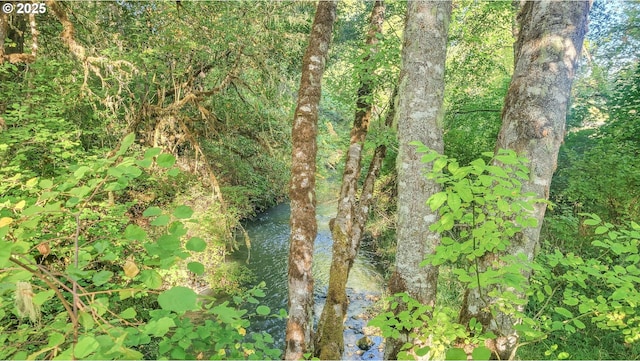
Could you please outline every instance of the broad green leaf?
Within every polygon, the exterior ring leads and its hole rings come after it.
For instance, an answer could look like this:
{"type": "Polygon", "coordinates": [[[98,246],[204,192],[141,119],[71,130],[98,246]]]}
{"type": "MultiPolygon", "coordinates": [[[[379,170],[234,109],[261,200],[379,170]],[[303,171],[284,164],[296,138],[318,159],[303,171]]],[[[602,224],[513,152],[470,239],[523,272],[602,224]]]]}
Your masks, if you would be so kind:
{"type": "Polygon", "coordinates": [[[197,275],[201,275],[205,272],[205,268],[203,264],[199,262],[189,262],[187,266],[188,270],[192,272],[197,275]]]}
{"type": "Polygon", "coordinates": [[[489,360],[491,356],[491,352],[487,347],[483,346],[480,346],[475,348],[472,352],[472,356],[473,360],[489,360]]]}
{"type": "Polygon", "coordinates": [[[153,289],[157,289],[161,287],[163,282],[162,276],[156,271],[151,269],[147,269],[140,272],[140,279],[148,288],[153,289]]]}
{"type": "Polygon", "coordinates": [[[132,132],[125,136],[120,145],[120,147],[116,154],[116,155],[120,156],[124,154],[129,148],[133,143],[135,139],[135,134],[136,133],[132,132]]]}
{"type": "Polygon", "coordinates": [[[143,168],[149,168],[153,163],[152,159],[145,159],[141,160],[137,160],[136,159],[135,164],[143,168]]]}
{"type": "Polygon", "coordinates": [[[573,316],[573,315],[570,311],[565,308],[561,307],[555,307],[554,310],[559,314],[567,318],[572,318],[573,316]]]}
{"type": "Polygon", "coordinates": [[[147,235],[144,229],[143,230],[140,226],[133,224],[129,224],[126,228],[124,232],[124,235],[127,240],[132,240],[143,241],[147,236],[147,235]]]}
{"type": "Polygon", "coordinates": [[[55,290],[47,290],[38,293],[33,297],[33,301],[35,305],[41,306],[48,300],[52,298],[55,294],[55,290]]]}
{"type": "Polygon", "coordinates": [[[173,213],[174,216],[179,219],[185,219],[189,218],[193,215],[193,211],[190,207],[183,205],[177,206],[173,213]]]}
{"type": "Polygon", "coordinates": [[[162,214],[162,210],[158,207],[156,206],[152,206],[148,208],[143,212],[143,216],[147,217],[156,216],[162,214]]]}
{"type": "Polygon", "coordinates": [[[269,307],[264,305],[261,305],[256,308],[256,313],[259,315],[264,316],[268,315],[271,311],[269,307]]]}
{"type": "Polygon", "coordinates": [[[604,226],[598,226],[595,230],[595,234],[598,235],[606,233],[608,230],[608,228],[604,226]]]}
{"type": "Polygon", "coordinates": [[[150,148],[145,151],[144,156],[145,159],[149,159],[154,157],[158,155],[162,152],[162,149],[158,147],[154,148],[150,148]]]}
{"type": "Polygon", "coordinates": [[[62,344],[65,340],[65,339],[64,335],[58,332],[53,331],[53,332],[48,333],[48,343],[47,347],[53,347],[62,344]]]}
{"type": "Polygon", "coordinates": [[[192,237],[187,241],[186,246],[185,246],[187,250],[189,250],[197,252],[201,252],[205,250],[207,245],[205,241],[201,238],[197,237],[192,237]]]}
{"type": "Polygon", "coordinates": [[[420,357],[427,355],[431,348],[429,346],[425,346],[425,347],[420,348],[415,351],[416,355],[420,357]]]}
{"type": "Polygon", "coordinates": [[[578,319],[573,319],[573,322],[578,329],[585,329],[586,327],[586,326],[583,322],[578,319]]]}
{"type": "Polygon", "coordinates": [[[5,267],[9,264],[9,260],[11,255],[11,244],[7,241],[1,237],[0,239],[0,268],[4,268],[5,267]]]}
{"type": "Polygon", "coordinates": [[[181,245],[180,238],[174,235],[166,234],[158,238],[157,243],[162,249],[167,250],[171,250],[171,251],[179,249],[181,245]]]}
{"type": "Polygon", "coordinates": [[[143,332],[155,337],[163,337],[171,328],[176,326],[174,320],[168,317],[163,317],[157,320],[152,320],[147,323],[144,327],[143,332]]]}
{"type": "Polygon", "coordinates": [[[158,297],[158,302],[162,309],[177,312],[183,312],[198,309],[196,302],[197,300],[197,294],[189,288],[180,286],[176,286],[162,293],[158,297]]]}
{"type": "Polygon", "coordinates": [[[173,155],[164,153],[165,154],[161,154],[157,157],[156,161],[158,165],[159,166],[163,168],[169,168],[175,164],[175,158],[173,155]]]}
{"type": "Polygon", "coordinates": [[[80,338],[74,349],[74,356],[79,359],[84,358],[89,355],[98,350],[99,344],[94,337],[90,336],[80,336],[80,338]]]}
{"type": "Polygon", "coordinates": [[[441,192],[434,194],[430,197],[429,198],[427,202],[432,211],[434,211],[438,210],[441,206],[447,199],[447,193],[445,192],[441,192]]]}
{"type": "Polygon", "coordinates": [[[100,271],[95,274],[94,275],[92,279],[94,285],[96,286],[100,286],[108,282],[114,274],[112,271],[102,270],[104,271],[100,271]]]}
{"type": "Polygon", "coordinates": [[[447,160],[443,158],[439,158],[435,160],[432,167],[432,171],[435,172],[440,172],[446,166],[447,162],[447,160]]]}
{"type": "Polygon", "coordinates": [[[167,215],[161,215],[151,222],[150,221],[150,225],[157,226],[165,226],[169,223],[170,219],[171,218],[167,215]]]}
{"type": "Polygon", "coordinates": [[[42,179],[39,183],[39,187],[42,189],[49,189],[53,187],[53,182],[50,180],[46,179],[42,179]]]}
{"type": "Polygon", "coordinates": [[[561,360],[568,359],[570,356],[571,355],[567,352],[565,351],[558,353],[558,359],[561,360]]]}
{"type": "Polygon", "coordinates": [[[457,194],[452,192],[448,192],[447,203],[451,210],[455,212],[459,209],[460,209],[461,203],[461,199],[457,194]]]}
{"type": "Polygon", "coordinates": [[[570,298],[566,298],[562,301],[567,305],[572,306],[574,306],[578,305],[579,301],[577,298],[573,297],[568,297],[570,298]]]}
{"type": "Polygon", "coordinates": [[[445,356],[445,360],[467,360],[467,356],[464,350],[460,348],[451,348],[446,351],[445,356]]]}
{"type": "Polygon", "coordinates": [[[121,312],[119,316],[123,318],[124,319],[130,319],[135,318],[137,314],[136,310],[132,307],[130,307],[121,312]]]}
{"type": "Polygon", "coordinates": [[[421,158],[421,162],[424,163],[432,162],[432,161],[436,159],[439,155],[437,152],[431,152],[424,154],[421,158]]]}

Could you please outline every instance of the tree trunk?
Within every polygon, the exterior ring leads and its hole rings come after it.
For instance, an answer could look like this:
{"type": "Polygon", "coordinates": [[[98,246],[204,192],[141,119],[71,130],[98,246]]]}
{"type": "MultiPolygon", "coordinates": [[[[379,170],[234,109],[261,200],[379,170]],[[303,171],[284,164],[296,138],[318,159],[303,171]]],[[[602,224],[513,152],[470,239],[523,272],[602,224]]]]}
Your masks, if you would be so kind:
{"type": "MultiPolygon", "coordinates": [[[[435,303],[438,268],[433,266],[419,267],[421,263],[427,255],[432,254],[441,237],[428,229],[437,219],[437,214],[431,211],[425,202],[431,195],[440,191],[439,185],[434,181],[425,178],[424,174],[431,169],[431,164],[421,163],[421,156],[410,142],[419,141],[442,154],[444,146],[442,129],[444,80],[448,26],[451,13],[451,1],[412,1],[407,4],[407,13],[402,54],[402,67],[398,92],[397,117],[399,145],[399,152],[397,160],[398,172],[398,214],[396,266],[389,283],[390,293],[406,292],[414,298],[425,304],[431,305],[435,303]]],[[[404,342],[412,342],[407,333],[402,340],[387,340],[386,359],[395,359],[404,342]]]]}
{"type": "MultiPolygon", "coordinates": [[[[336,218],[331,220],[330,225],[333,240],[332,253],[332,259],[327,298],[318,325],[315,354],[322,360],[340,360],[344,350],[343,323],[347,313],[348,301],[346,291],[348,276],[358,251],[364,222],[360,225],[355,222],[361,212],[358,200],[358,180],[360,176],[362,153],[368,130],[372,112],[372,95],[373,91],[372,78],[374,69],[366,68],[366,64],[358,92],[355,117],[351,133],[350,145],[347,152],[336,218]]],[[[384,5],[382,1],[376,1],[371,14],[370,27],[366,41],[368,51],[375,52],[375,46],[378,42],[376,35],[382,33],[382,25],[384,18],[384,5]]],[[[370,61],[370,53],[364,59],[365,64],[370,61]]]]}
{"type": "MultiPolygon", "coordinates": [[[[510,149],[530,159],[531,179],[522,186],[522,193],[533,192],[539,198],[548,199],[551,180],[556,167],[557,155],[565,134],[566,115],[572,83],[586,30],[587,16],[590,5],[588,1],[533,1],[522,4],[518,17],[520,28],[515,46],[516,61],[514,74],[506,97],[502,117],[503,122],[496,148],[510,149]]],[[[483,301],[477,288],[466,292],[460,319],[463,325],[475,316],[483,325],[485,331],[493,331],[498,337],[492,345],[494,356],[500,359],[514,359],[518,338],[513,326],[519,322],[513,316],[505,314],[496,307],[490,307],[494,300],[485,296],[483,301]]],[[[547,204],[537,203],[532,214],[538,222],[536,227],[527,228],[513,239],[505,254],[512,255],[525,254],[529,261],[533,260],[547,204]]],[[[492,257],[482,259],[481,269],[489,268],[492,257]]],[[[523,274],[528,278],[531,272],[523,274]]]]}
{"type": "Polygon", "coordinates": [[[318,110],[321,94],[321,82],[332,34],[337,5],[336,1],[320,1],[317,6],[308,47],[303,58],[303,65],[297,105],[295,112],[292,131],[292,172],[290,190],[291,217],[290,222],[291,228],[288,279],[289,305],[289,316],[286,327],[285,348],[285,359],[298,360],[303,359],[311,340],[312,329],[313,297],[312,259],[314,242],[317,235],[315,181],[317,147],[316,142],[318,110]]]}

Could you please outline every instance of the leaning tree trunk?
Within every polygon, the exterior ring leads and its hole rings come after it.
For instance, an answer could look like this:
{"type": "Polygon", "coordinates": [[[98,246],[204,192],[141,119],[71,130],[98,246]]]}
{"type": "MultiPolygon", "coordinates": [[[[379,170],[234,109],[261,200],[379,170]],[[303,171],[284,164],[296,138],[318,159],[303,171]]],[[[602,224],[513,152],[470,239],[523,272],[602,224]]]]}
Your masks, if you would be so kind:
{"type": "Polygon", "coordinates": [[[311,340],[313,321],[313,284],[312,269],[313,247],[317,232],[315,182],[317,143],[316,145],[318,109],[321,95],[321,82],[332,34],[337,5],[336,1],[320,1],[317,6],[309,42],[303,60],[302,74],[293,124],[292,135],[292,173],[290,186],[291,228],[288,279],[289,305],[289,315],[286,328],[284,359],[293,360],[303,359],[311,340]]]}
{"type": "MultiPolygon", "coordinates": [[[[531,179],[522,186],[522,193],[532,192],[539,198],[548,199],[550,183],[556,167],[557,155],[565,133],[565,121],[572,83],[586,30],[589,1],[532,1],[523,3],[518,17],[520,28],[515,45],[516,62],[513,76],[505,101],[502,117],[503,124],[499,134],[496,149],[511,149],[530,160],[531,179]]],[[[491,307],[494,300],[480,295],[478,288],[466,292],[460,319],[463,325],[474,317],[482,323],[485,331],[493,331],[498,337],[492,345],[494,356],[500,359],[514,359],[518,337],[513,327],[519,320],[500,311],[499,307],[491,307]]],[[[547,204],[537,202],[532,215],[538,221],[536,227],[527,228],[512,240],[511,246],[505,251],[506,256],[524,254],[529,261],[533,260],[547,204]]],[[[484,270],[492,266],[488,263],[492,257],[487,257],[479,267],[484,270]]],[[[524,272],[528,280],[530,272],[524,272]]]]}
{"type": "MultiPolygon", "coordinates": [[[[319,321],[316,342],[315,354],[322,360],[336,360],[340,359],[344,350],[343,323],[347,313],[348,301],[346,291],[347,279],[358,251],[362,231],[355,222],[361,209],[358,203],[358,182],[360,175],[362,152],[366,138],[372,113],[373,73],[375,69],[367,67],[368,62],[372,67],[371,53],[364,58],[365,68],[357,95],[356,111],[351,132],[350,145],[347,152],[336,217],[330,221],[330,226],[333,240],[331,265],[327,298],[319,321]]],[[[378,42],[376,35],[382,33],[382,25],[384,18],[384,5],[382,1],[376,1],[371,14],[370,27],[366,41],[367,51],[376,52],[375,46],[378,42]]]]}
{"type": "MultiPolygon", "coordinates": [[[[444,80],[448,26],[451,13],[451,1],[412,1],[407,4],[407,13],[402,54],[402,65],[398,93],[397,115],[399,150],[397,162],[398,172],[398,213],[396,266],[389,283],[390,293],[405,292],[424,304],[431,305],[435,303],[438,272],[438,268],[433,266],[420,267],[426,256],[433,253],[440,240],[440,235],[429,230],[430,225],[437,221],[437,214],[427,206],[426,201],[431,195],[440,191],[440,187],[434,180],[426,179],[424,174],[431,169],[431,164],[421,163],[421,155],[416,152],[416,147],[410,142],[419,141],[442,154],[444,148],[442,127],[444,80]]],[[[394,360],[404,342],[413,342],[408,333],[403,338],[396,340],[388,339],[385,358],[394,360]]],[[[394,311],[401,311],[400,306],[394,311]]]]}

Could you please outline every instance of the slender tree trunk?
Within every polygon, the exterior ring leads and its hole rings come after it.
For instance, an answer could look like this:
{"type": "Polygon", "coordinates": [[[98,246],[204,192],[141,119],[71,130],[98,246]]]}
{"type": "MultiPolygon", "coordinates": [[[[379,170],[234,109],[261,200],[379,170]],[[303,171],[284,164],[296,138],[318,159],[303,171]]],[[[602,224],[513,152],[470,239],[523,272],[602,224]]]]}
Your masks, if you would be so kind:
{"type": "Polygon", "coordinates": [[[308,46],[303,59],[302,75],[292,129],[292,172],[290,188],[291,217],[290,222],[291,228],[288,279],[289,305],[289,316],[286,328],[285,360],[302,360],[312,339],[313,289],[312,264],[314,242],[317,234],[315,182],[317,143],[316,145],[318,109],[321,95],[321,82],[332,34],[337,5],[336,1],[319,1],[316,11],[308,46]]]}
{"type": "MultiPolygon", "coordinates": [[[[330,225],[333,240],[332,253],[332,259],[327,298],[319,321],[315,353],[320,359],[333,360],[340,359],[344,350],[343,323],[347,313],[348,301],[346,290],[347,279],[358,251],[362,232],[356,223],[357,214],[361,212],[358,202],[358,181],[360,174],[362,154],[371,117],[372,109],[372,95],[373,91],[372,78],[374,69],[366,68],[372,54],[368,54],[364,60],[366,69],[362,75],[358,92],[355,117],[351,133],[350,145],[347,152],[336,218],[331,220],[330,225]]],[[[378,42],[376,35],[382,33],[382,25],[384,18],[384,5],[382,1],[376,1],[371,14],[369,31],[367,35],[366,43],[368,51],[375,52],[375,46],[378,42]]]]}
{"type": "MultiPolygon", "coordinates": [[[[429,230],[429,226],[437,220],[437,214],[431,211],[425,202],[431,195],[440,191],[439,185],[434,181],[425,178],[424,173],[431,169],[431,164],[421,163],[421,156],[410,142],[419,141],[442,154],[444,146],[442,130],[444,79],[448,25],[451,13],[451,1],[410,1],[407,6],[407,13],[402,54],[402,66],[398,94],[397,115],[399,150],[397,162],[398,172],[398,216],[396,266],[389,283],[390,293],[405,292],[426,305],[435,305],[438,269],[432,266],[419,267],[426,256],[433,253],[440,240],[440,235],[429,230]]],[[[385,359],[395,359],[402,345],[406,342],[413,342],[407,333],[403,339],[396,340],[388,339],[385,359]]],[[[399,307],[395,311],[399,311],[403,308],[399,307]]]]}
{"type": "MultiPolygon", "coordinates": [[[[530,159],[531,177],[522,187],[522,193],[533,192],[537,197],[548,199],[551,180],[556,167],[557,155],[565,134],[566,115],[572,83],[586,30],[587,18],[590,5],[589,1],[532,1],[523,3],[518,17],[520,28],[515,46],[516,61],[514,74],[506,97],[502,117],[503,122],[496,148],[511,149],[530,159]]],[[[498,337],[492,345],[494,357],[501,359],[514,359],[518,337],[513,327],[519,322],[512,316],[504,313],[497,307],[491,307],[495,300],[488,297],[481,297],[478,288],[466,292],[460,320],[465,325],[473,316],[482,323],[485,330],[494,332],[498,337]]],[[[536,227],[527,228],[513,239],[505,254],[514,255],[525,254],[529,261],[533,260],[547,204],[537,203],[532,214],[539,221],[536,227]]],[[[482,259],[481,269],[489,268],[492,257],[482,259]]],[[[526,277],[530,277],[530,272],[525,272],[526,277]]]]}

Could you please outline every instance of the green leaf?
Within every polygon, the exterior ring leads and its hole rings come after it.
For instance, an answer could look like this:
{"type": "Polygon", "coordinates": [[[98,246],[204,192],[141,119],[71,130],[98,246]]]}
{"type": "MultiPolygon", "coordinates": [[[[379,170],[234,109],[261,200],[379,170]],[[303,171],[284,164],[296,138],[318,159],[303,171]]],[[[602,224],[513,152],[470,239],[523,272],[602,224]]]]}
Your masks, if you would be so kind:
{"type": "Polygon", "coordinates": [[[158,207],[156,206],[152,206],[148,208],[143,212],[143,216],[147,217],[156,216],[162,214],[162,210],[158,207]]]}
{"type": "Polygon", "coordinates": [[[578,329],[585,329],[586,327],[586,326],[583,322],[578,319],[573,319],[573,322],[578,329]]]}
{"type": "Polygon", "coordinates": [[[163,317],[157,320],[152,320],[147,323],[144,328],[143,331],[148,334],[155,337],[163,337],[171,328],[176,326],[174,320],[169,317],[163,317]]]}
{"type": "Polygon", "coordinates": [[[464,350],[460,348],[452,348],[448,350],[447,349],[445,356],[445,360],[467,360],[467,356],[464,350]]]}
{"type": "Polygon", "coordinates": [[[201,252],[205,250],[207,245],[205,241],[201,238],[197,237],[192,237],[187,241],[186,245],[186,249],[189,250],[197,252],[201,252]]]}
{"type": "Polygon", "coordinates": [[[460,209],[461,203],[461,199],[456,193],[448,192],[447,203],[451,210],[455,212],[459,209],[460,209]]]}
{"type": "Polygon", "coordinates": [[[570,354],[568,352],[564,351],[562,352],[560,352],[557,357],[558,357],[559,361],[560,360],[568,359],[570,356],[570,354]]]}
{"type": "Polygon", "coordinates": [[[162,276],[156,271],[151,269],[147,269],[140,272],[140,279],[148,288],[153,289],[157,289],[161,287],[163,283],[162,276]]]}
{"type": "Polygon", "coordinates": [[[9,264],[9,260],[11,255],[11,244],[7,241],[4,239],[0,239],[0,268],[4,268],[5,267],[9,264]]]}
{"type": "Polygon", "coordinates": [[[430,348],[429,346],[425,346],[425,347],[420,348],[415,351],[416,355],[420,357],[427,355],[427,354],[430,350],[430,348]]]}
{"type": "Polygon", "coordinates": [[[161,215],[151,222],[150,221],[150,225],[155,226],[165,226],[169,223],[170,219],[171,218],[167,215],[161,215]]]}
{"type": "Polygon", "coordinates": [[[475,348],[472,352],[472,356],[473,360],[489,360],[491,356],[491,352],[487,347],[483,346],[480,346],[475,348]]]}
{"type": "Polygon", "coordinates": [[[95,286],[99,286],[104,284],[109,281],[114,274],[113,272],[105,270],[101,271],[100,271],[95,274],[94,275],[92,279],[93,283],[95,286]]]}
{"type": "Polygon", "coordinates": [[[124,319],[131,319],[135,318],[137,314],[136,310],[132,307],[130,307],[121,312],[119,316],[123,318],[124,319]]]}
{"type": "Polygon", "coordinates": [[[62,344],[65,340],[65,338],[63,334],[54,331],[48,334],[48,343],[47,347],[51,348],[52,347],[62,344]]]}
{"type": "Polygon", "coordinates": [[[438,192],[440,193],[433,194],[427,201],[428,204],[432,211],[434,211],[438,210],[447,199],[447,193],[445,192],[438,192]]]}
{"type": "Polygon", "coordinates": [[[605,226],[598,226],[595,230],[595,234],[598,235],[606,233],[608,230],[609,229],[605,226]]]}
{"type": "Polygon", "coordinates": [[[162,309],[177,312],[183,312],[191,310],[197,310],[198,308],[196,303],[197,299],[197,294],[190,288],[180,286],[176,286],[162,293],[158,297],[158,302],[162,309]]]}
{"type": "Polygon", "coordinates": [[[133,143],[135,139],[135,134],[136,133],[132,132],[125,136],[120,145],[120,149],[117,151],[116,155],[120,156],[124,154],[129,148],[133,143]]]}
{"type": "Polygon", "coordinates": [[[48,300],[52,298],[55,294],[55,291],[51,290],[48,290],[37,293],[33,298],[33,301],[35,305],[41,306],[48,300]]]}
{"type": "Polygon", "coordinates": [[[421,162],[423,163],[427,163],[432,161],[436,159],[439,155],[437,152],[433,151],[425,154],[421,157],[421,162]]]}
{"type": "Polygon", "coordinates": [[[53,187],[53,182],[50,180],[46,179],[42,179],[39,183],[39,187],[42,189],[49,189],[53,187]]]}
{"type": "Polygon", "coordinates": [[[90,336],[81,336],[78,342],[75,346],[74,352],[74,356],[77,358],[82,359],[98,350],[99,344],[94,337],[90,336]]]}
{"type": "Polygon", "coordinates": [[[179,219],[185,219],[189,218],[193,215],[193,211],[190,207],[183,205],[177,207],[176,208],[173,213],[174,216],[179,219]]]}
{"type": "Polygon", "coordinates": [[[199,262],[189,262],[187,266],[188,270],[192,272],[197,275],[201,275],[205,272],[205,268],[203,264],[199,262]]]}
{"type": "Polygon", "coordinates": [[[124,235],[127,240],[130,240],[143,241],[147,236],[146,232],[139,226],[133,224],[129,224],[126,228],[124,232],[124,235]]]}
{"type": "Polygon", "coordinates": [[[162,152],[162,148],[157,147],[155,148],[150,148],[145,151],[144,156],[145,159],[149,159],[154,157],[158,155],[162,152]]]}
{"type": "Polygon", "coordinates": [[[174,156],[170,154],[165,153],[158,156],[156,161],[158,165],[159,166],[163,168],[169,168],[174,165],[176,160],[174,156]]]}
{"type": "Polygon", "coordinates": [[[264,316],[269,315],[271,311],[269,307],[264,305],[261,305],[256,308],[256,313],[259,315],[264,316]]]}
{"type": "Polygon", "coordinates": [[[573,316],[573,315],[570,311],[565,308],[561,307],[555,307],[554,309],[556,313],[557,313],[567,318],[572,318],[573,316]]]}
{"type": "Polygon", "coordinates": [[[578,305],[579,301],[577,298],[573,297],[568,297],[570,298],[566,298],[562,301],[567,305],[572,306],[574,306],[578,305]]]}
{"type": "Polygon", "coordinates": [[[446,166],[447,162],[447,160],[443,158],[439,158],[435,160],[432,167],[432,172],[440,172],[446,166]]]}
{"type": "Polygon", "coordinates": [[[136,160],[135,163],[136,164],[141,167],[144,168],[149,168],[153,163],[152,159],[144,159],[142,160],[136,160]]]}

